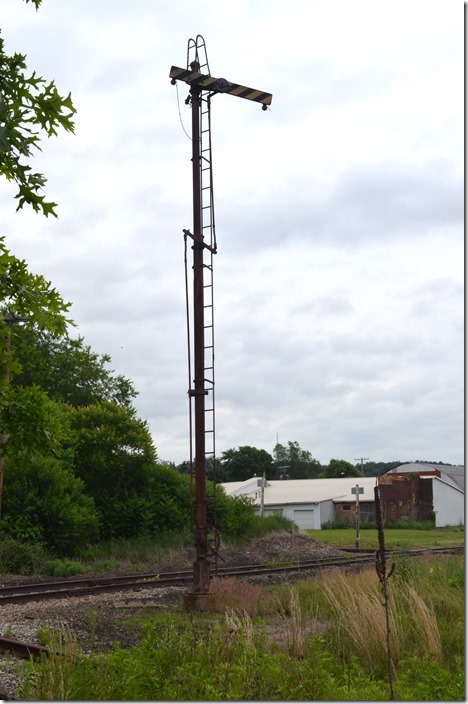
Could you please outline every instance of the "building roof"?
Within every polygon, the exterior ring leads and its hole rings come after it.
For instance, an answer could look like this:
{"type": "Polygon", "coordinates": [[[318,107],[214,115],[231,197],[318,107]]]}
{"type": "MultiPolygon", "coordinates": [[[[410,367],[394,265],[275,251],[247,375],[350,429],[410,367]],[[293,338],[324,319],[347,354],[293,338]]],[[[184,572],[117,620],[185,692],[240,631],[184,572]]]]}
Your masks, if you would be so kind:
{"type": "Polygon", "coordinates": [[[414,462],[400,465],[388,471],[386,474],[413,472],[417,473],[424,472],[436,471],[440,473],[440,478],[449,484],[451,484],[464,492],[464,485],[465,469],[463,465],[451,465],[435,464],[423,462],[414,462]]]}
{"type": "MultiPolygon", "coordinates": [[[[264,505],[276,505],[310,503],[317,503],[330,500],[342,502],[352,502],[356,500],[356,495],[351,492],[352,488],[358,486],[365,490],[359,497],[360,501],[374,501],[374,488],[377,482],[377,477],[349,477],[347,478],[328,478],[285,480],[269,480],[265,481],[264,498],[264,505]]],[[[244,482],[228,482],[221,485],[228,495],[234,496],[244,494],[254,499],[255,503],[260,503],[261,478],[254,477],[244,482]]]]}

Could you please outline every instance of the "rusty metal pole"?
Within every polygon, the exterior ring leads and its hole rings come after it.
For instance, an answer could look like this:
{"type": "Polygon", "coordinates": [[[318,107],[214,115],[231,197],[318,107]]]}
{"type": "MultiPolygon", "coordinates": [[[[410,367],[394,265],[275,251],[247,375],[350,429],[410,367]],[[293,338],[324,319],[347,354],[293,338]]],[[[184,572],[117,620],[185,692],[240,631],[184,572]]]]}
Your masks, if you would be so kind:
{"type": "Polygon", "coordinates": [[[262,104],[262,109],[267,111],[272,99],[272,94],[230,82],[223,78],[212,77],[209,70],[204,41],[200,34],[195,40],[189,39],[187,56],[195,48],[195,60],[185,69],[172,65],[169,75],[172,84],[176,84],[177,80],[182,80],[190,85],[190,96],[192,111],[192,159],[193,181],[193,235],[184,229],[184,233],[193,237],[194,301],[194,373],[193,388],[189,392],[194,399],[195,417],[195,519],[196,523],[195,534],[196,558],[193,564],[193,591],[185,596],[185,604],[188,609],[204,608],[209,605],[210,564],[207,557],[211,552],[208,543],[206,484],[205,409],[205,396],[209,393],[205,386],[205,359],[204,290],[204,248],[214,252],[211,241],[209,246],[204,243],[203,228],[201,142],[202,91],[212,91],[216,93],[230,93],[262,104]],[[205,62],[200,65],[198,50],[204,53],[205,62]],[[202,65],[206,73],[199,73],[202,65]]]}
{"type": "MultiPolygon", "coordinates": [[[[208,535],[207,518],[206,484],[205,429],[205,408],[204,351],[204,243],[202,224],[201,162],[200,145],[200,132],[201,88],[193,85],[191,89],[192,109],[192,162],[193,184],[193,236],[194,316],[194,385],[195,433],[195,517],[196,527],[195,538],[196,556],[193,566],[193,594],[207,594],[209,587],[208,535]]],[[[193,70],[198,70],[193,61],[192,66],[193,70]]]]}

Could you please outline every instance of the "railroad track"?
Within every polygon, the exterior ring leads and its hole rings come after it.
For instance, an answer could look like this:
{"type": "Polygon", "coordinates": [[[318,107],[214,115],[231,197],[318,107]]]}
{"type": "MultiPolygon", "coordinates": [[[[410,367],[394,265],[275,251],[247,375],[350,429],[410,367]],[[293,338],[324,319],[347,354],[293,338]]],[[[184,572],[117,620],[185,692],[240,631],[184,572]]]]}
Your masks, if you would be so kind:
{"type": "MultiPolygon", "coordinates": [[[[194,578],[192,570],[179,571],[143,573],[107,577],[69,579],[61,581],[33,583],[0,587],[0,605],[61,598],[66,598],[126,590],[136,591],[151,588],[186,585],[194,578]]],[[[326,558],[307,561],[299,561],[292,564],[283,564],[274,566],[258,564],[232,567],[222,567],[212,571],[212,576],[225,577],[250,577],[290,573],[320,569],[328,567],[356,564],[363,564],[371,560],[369,554],[345,559],[332,559],[326,558]]]]}
{"type": "MultiPolygon", "coordinates": [[[[34,584],[13,585],[0,588],[0,605],[96,594],[126,590],[136,591],[156,587],[162,587],[186,584],[192,580],[193,574],[191,570],[184,570],[161,573],[133,574],[110,577],[68,579],[60,582],[45,582],[34,584]]],[[[332,567],[359,567],[373,563],[375,556],[375,549],[365,549],[349,548],[342,551],[354,554],[348,558],[320,558],[275,566],[258,564],[233,567],[217,568],[216,577],[255,577],[265,575],[283,575],[326,569],[332,567]]],[[[42,654],[48,654],[49,650],[44,647],[10,638],[0,636],[0,652],[9,651],[15,653],[17,657],[24,658],[36,657],[42,654]]],[[[438,554],[457,554],[464,553],[464,547],[402,550],[387,550],[389,556],[407,555],[411,557],[429,553],[438,554]]]]}
{"type": "MultiPolygon", "coordinates": [[[[107,577],[69,579],[61,581],[5,586],[0,588],[0,605],[65,598],[103,593],[110,593],[124,590],[135,591],[151,588],[185,585],[193,579],[193,570],[141,573],[107,577]]],[[[224,577],[251,577],[283,575],[320,570],[332,567],[346,567],[361,566],[374,562],[375,550],[349,548],[344,551],[352,553],[352,556],[343,558],[319,558],[276,565],[256,564],[233,567],[221,567],[213,572],[213,576],[224,577]]],[[[389,556],[403,555],[414,556],[430,553],[437,554],[464,552],[464,547],[457,548],[441,548],[388,551],[389,556]]]]}

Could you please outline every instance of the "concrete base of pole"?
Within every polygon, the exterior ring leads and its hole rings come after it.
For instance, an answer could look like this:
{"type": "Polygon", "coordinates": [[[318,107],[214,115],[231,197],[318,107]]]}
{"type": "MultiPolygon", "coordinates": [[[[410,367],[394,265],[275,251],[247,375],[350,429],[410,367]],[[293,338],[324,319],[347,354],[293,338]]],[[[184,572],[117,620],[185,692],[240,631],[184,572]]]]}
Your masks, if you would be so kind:
{"type": "Polygon", "coordinates": [[[214,595],[210,593],[188,593],[184,595],[184,608],[188,613],[195,612],[212,612],[215,610],[214,595]]]}

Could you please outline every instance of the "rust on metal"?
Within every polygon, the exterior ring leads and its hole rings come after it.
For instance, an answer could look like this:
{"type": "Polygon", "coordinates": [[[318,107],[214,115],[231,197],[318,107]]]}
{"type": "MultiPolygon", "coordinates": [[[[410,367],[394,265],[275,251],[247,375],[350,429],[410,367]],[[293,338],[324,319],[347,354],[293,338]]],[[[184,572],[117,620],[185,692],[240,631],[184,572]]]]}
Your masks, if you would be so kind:
{"type": "Polygon", "coordinates": [[[184,594],[184,608],[188,613],[195,612],[211,612],[215,610],[215,604],[214,595],[211,593],[189,593],[184,594]]]}
{"type": "MultiPolygon", "coordinates": [[[[185,237],[190,236],[193,241],[193,351],[194,369],[193,388],[189,389],[190,402],[194,404],[195,490],[195,559],[193,563],[193,582],[191,592],[186,595],[186,609],[191,610],[205,610],[205,606],[210,600],[208,596],[210,580],[210,557],[219,557],[218,551],[209,544],[208,533],[206,479],[206,437],[208,432],[213,442],[213,460],[215,455],[214,438],[214,363],[209,368],[212,374],[213,408],[208,410],[213,412],[213,427],[207,429],[205,399],[207,395],[205,367],[205,327],[213,329],[213,321],[209,326],[205,326],[204,275],[204,253],[207,248],[213,255],[217,250],[214,231],[212,181],[210,175],[210,186],[203,185],[202,173],[208,170],[211,176],[211,162],[210,101],[208,97],[217,93],[227,93],[260,103],[265,110],[273,99],[271,94],[228,81],[222,78],[211,77],[204,38],[199,34],[195,39],[188,39],[186,70],[173,65],[170,70],[171,83],[175,84],[179,79],[190,86],[190,96],[184,101],[192,107],[192,178],[193,232],[183,229],[185,237]],[[214,237],[214,242],[204,243],[204,233],[207,228],[214,237]],[[204,226],[204,209],[210,209],[210,225],[204,226]],[[202,149],[202,138],[208,132],[209,148],[202,149]],[[208,188],[211,195],[209,207],[204,200],[208,188]],[[204,128],[203,116],[208,116],[208,128],[204,128]]],[[[191,408],[190,404],[190,443],[192,443],[191,408]]],[[[192,449],[189,463],[192,468],[192,449]]],[[[208,346],[214,350],[214,342],[208,346]]],[[[189,370],[191,352],[189,348],[189,370]]]]}
{"type": "Polygon", "coordinates": [[[49,655],[50,653],[49,649],[43,646],[25,642],[12,638],[0,636],[0,652],[13,652],[18,657],[24,659],[28,659],[31,657],[37,657],[41,655],[49,655]]]}

